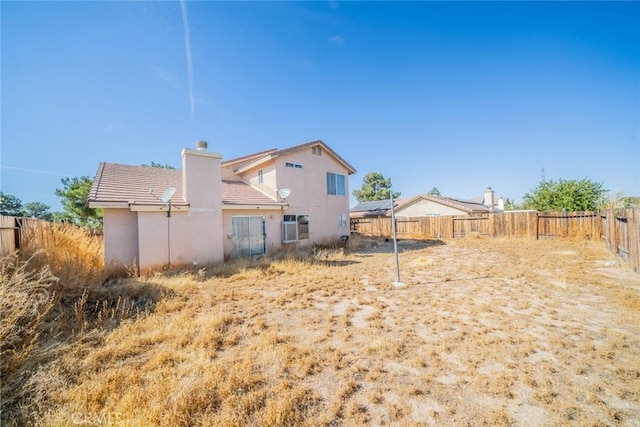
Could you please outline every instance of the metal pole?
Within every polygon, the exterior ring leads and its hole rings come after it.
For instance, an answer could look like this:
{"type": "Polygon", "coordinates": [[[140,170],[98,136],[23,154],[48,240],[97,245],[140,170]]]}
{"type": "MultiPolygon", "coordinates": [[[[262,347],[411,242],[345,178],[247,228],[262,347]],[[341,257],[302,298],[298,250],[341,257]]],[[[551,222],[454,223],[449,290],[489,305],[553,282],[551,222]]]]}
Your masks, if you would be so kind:
{"type": "Polygon", "coordinates": [[[170,261],[171,257],[170,242],[170,228],[171,206],[171,201],[169,201],[167,215],[167,235],[168,253],[167,264],[162,268],[165,270],[169,270],[173,269],[173,267],[170,261]]]}
{"type": "Polygon", "coordinates": [[[399,260],[397,246],[396,224],[395,215],[394,203],[392,191],[390,187],[391,217],[392,215],[392,228],[394,248],[395,259],[396,269],[396,281],[392,283],[395,285],[405,285],[401,282],[400,275],[399,260]]]}

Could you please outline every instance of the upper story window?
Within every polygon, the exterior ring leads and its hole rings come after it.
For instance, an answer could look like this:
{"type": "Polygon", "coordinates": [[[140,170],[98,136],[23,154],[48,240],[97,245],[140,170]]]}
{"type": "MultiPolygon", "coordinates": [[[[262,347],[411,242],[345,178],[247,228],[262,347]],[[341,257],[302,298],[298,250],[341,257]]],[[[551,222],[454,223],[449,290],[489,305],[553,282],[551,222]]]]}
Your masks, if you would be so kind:
{"type": "Polygon", "coordinates": [[[314,154],[320,156],[322,155],[322,148],[319,146],[316,146],[312,147],[312,154],[314,154]]]}
{"type": "Polygon", "coordinates": [[[287,162],[286,161],[285,166],[289,168],[301,169],[304,167],[300,164],[296,163],[287,162]]]}
{"type": "Polygon", "coordinates": [[[259,170],[258,171],[258,182],[259,184],[263,184],[264,180],[263,175],[263,170],[261,169],[259,170]]]}
{"type": "Polygon", "coordinates": [[[345,175],[332,173],[327,173],[327,194],[332,195],[346,195],[346,186],[345,175]]]}

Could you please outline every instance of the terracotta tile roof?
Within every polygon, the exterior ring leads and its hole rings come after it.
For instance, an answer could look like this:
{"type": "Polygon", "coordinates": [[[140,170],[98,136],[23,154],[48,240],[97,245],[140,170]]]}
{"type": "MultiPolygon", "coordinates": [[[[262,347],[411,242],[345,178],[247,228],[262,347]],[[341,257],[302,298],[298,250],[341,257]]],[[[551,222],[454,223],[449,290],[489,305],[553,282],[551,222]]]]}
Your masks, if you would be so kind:
{"type": "MultiPolygon", "coordinates": [[[[92,185],[88,198],[90,202],[135,204],[142,205],[155,205],[162,204],[161,197],[164,190],[169,187],[173,187],[177,189],[171,200],[173,205],[187,205],[182,194],[182,170],[176,170],[152,167],[136,166],[102,162],[100,164],[92,185]]],[[[222,198],[224,204],[237,205],[280,205],[276,200],[240,181],[228,181],[222,180],[222,198]]]]}
{"type": "Polygon", "coordinates": [[[222,180],[222,193],[223,203],[226,205],[275,205],[280,206],[280,203],[276,200],[257,190],[242,181],[234,181],[222,180]]]}
{"type": "Polygon", "coordinates": [[[176,170],[153,167],[135,166],[102,162],[99,166],[88,197],[89,201],[118,203],[117,202],[153,205],[161,204],[162,192],[169,187],[173,187],[177,190],[171,200],[172,204],[179,205],[185,205],[182,190],[182,176],[180,170],[176,170]]]}

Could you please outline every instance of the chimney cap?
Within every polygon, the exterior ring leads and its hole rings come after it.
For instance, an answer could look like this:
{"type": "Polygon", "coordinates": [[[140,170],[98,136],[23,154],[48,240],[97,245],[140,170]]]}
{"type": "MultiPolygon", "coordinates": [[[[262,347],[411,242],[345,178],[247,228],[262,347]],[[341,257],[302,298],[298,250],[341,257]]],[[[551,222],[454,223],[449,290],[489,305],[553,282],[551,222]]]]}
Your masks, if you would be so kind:
{"type": "Polygon", "coordinates": [[[207,150],[208,146],[207,142],[202,140],[197,140],[196,143],[196,149],[199,151],[203,151],[207,150]]]}

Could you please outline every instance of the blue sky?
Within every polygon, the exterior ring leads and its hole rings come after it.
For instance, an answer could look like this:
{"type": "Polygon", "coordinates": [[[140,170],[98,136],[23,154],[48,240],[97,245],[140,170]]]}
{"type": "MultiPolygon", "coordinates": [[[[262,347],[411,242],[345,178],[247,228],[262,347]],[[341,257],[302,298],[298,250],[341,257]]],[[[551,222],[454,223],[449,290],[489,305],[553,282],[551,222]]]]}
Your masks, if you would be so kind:
{"type": "Polygon", "coordinates": [[[81,2],[0,2],[2,111],[0,190],[25,202],[39,201],[62,210],[55,190],[64,176],[94,176],[100,161],[130,164],[159,163],[180,167],[180,150],[202,139],[227,159],[271,148],[283,148],[321,138],[359,171],[350,177],[350,190],[359,188],[367,172],[381,172],[405,198],[428,191],[435,186],[446,196],[465,198],[480,197],[487,186],[517,202],[540,182],[543,171],[546,179],[591,179],[626,195],[640,195],[640,2],[81,2]]]}

